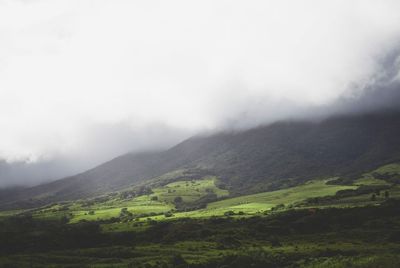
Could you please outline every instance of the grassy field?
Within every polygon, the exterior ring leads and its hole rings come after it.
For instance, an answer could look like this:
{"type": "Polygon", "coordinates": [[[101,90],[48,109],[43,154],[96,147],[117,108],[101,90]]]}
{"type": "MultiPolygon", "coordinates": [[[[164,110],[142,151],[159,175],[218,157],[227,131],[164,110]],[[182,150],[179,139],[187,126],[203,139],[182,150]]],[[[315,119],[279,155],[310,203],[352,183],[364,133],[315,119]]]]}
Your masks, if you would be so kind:
{"type": "MultiPolygon", "coordinates": [[[[282,204],[289,207],[303,201],[307,198],[334,195],[338,190],[355,189],[359,186],[353,186],[331,185],[326,184],[327,180],[308,181],[306,184],[286,189],[275,191],[237,197],[209,203],[205,209],[186,212],[178,212],[167,218],[163,215],[154,216],[149,218],[157,221],[168,219],[168,220],[182,218],[207,218],[217,216],[224,216],[228,214],[234,214],[242,216],[250,216],[262,213],[266,213],[275,207],[282,204]]],[[[141,220],[147,220],[147,216],[146,218],[141,220]]]]}
{"type": "Polygon", "coordinates": [[[372,173],[387,174],[400,174],[400,164],[398,163],[392,163],[394,164],[389,164],[381,167],[373,171],[372,173]]]}
{"type": "MultiPolygon", "coordinates": [[[[310,181],[305,184],[298,186],[286,189],[270,192],[261,193],[257,194],[238,197],[220,201],[218,202],[210,203],[207,208],[209,209],[228,208],[236,209],[252,207],[259,207],[260,203],[264,206],[271,207],[281,204],[287,205],[292,205],[308,198],[333,195],[339,190],[352,189],[358,188],[355,186],[330,185],[326,184],[327,180],[322,180],[320,181],[310,181]]],[[[261,205],[260,209],[262,209],[261,205]]]]}
{"type": "Polygon", "coordinates": [[[195,202],[209,193],[213,193],[218,197],[228,196],[228,191],[220,189],[215,185],[216,178],[211,177],[207,177],[202,180],[181,181],[168,184],[162,187],[152,189],[152,194],[144,195],[127,200],[116,198],[103,203],[99,203],[85,208],[77,207],[69,210],[72,215],[70,223],[75,223],[83,220],[87,220],[91,221],[96,220],[104,220],[119,216],[122,208],[126,208],[128,212],[138,216],[142,214],[147,214],[142,218],[146,218],[152,214],[161,214],[175,209],[174,199],[178,197],[182,197],[182,202],[187,203],[195,202]]]}
{"type": "MultiPolygon", "coordinates": [[[[164,186],[152,189],[152,193],[132,198],[124,199],[117,196],[102,202],[97,202],[89,206],[84,206],[78,202],[66,204],[57,204],[38,210],[33,214],[35,218],[48,219],[59,219],[64,217],[68,218],[70,223],[76,223],[83,220],[91,221],[106,220],[119,217],[123,207],[139,221],[156,220],[169,220],[189,217],[194,218],[205,218],[215,216],[223,216],[228,212],[238,214],[242,216],[249,216],[268,211],[278,205],[292,206],[308,198],[334,195],[337,191],[347,189],[354,189],[359,186],[330,185],[326,184],[327,180],[310,181],[303,185],[281,190],[237,197],[209,203],[206,208],[183,212],[175,212],[175,198],[180,197],[183,203],[194,203],[208,194],[212,193],[218,198],[226,198],[229,194],[227,190],[220,189],[216,185],[216,178],[211,177],[207,177],[202,180],[179,181],[168,184],[164,186]],[[171,215],[165,215],[168,211],[171,215]]],[[[114,224],[111,229],[122,229],[114,224]]]]}
{"type": "Polygon", "coordinates": [[[26,210],[11,210],[7,211],[0,211],[0,219],[3,218],[4,218],[17,215],[24,212],[26,210]]]}
{"type": "Polygon", "coordinates": [[[363,185],[374,186],[380,186],[384,185],[384,186],[388,185],[392,185],[391,184],[383,180],[374,178],[371,174],[366,174],[361,178],[359,179],[354,182],[354,185],[359,186],[363,185]]]}
{"type": "MultiPolygon", "coordinates": [[[[115,194],[103,199],[93,201],[88,205],[84,200],[54,205],[39,209],[33,213],[33,217],[44,219],[53,219],[68,218],[70,223],[76,223],[83,220],[93,221],[110,219],[120,217],[121,209],[125,208],[138,221],[146,221],[150,218],[154,220],[168,220],[188,217],[195,218],[203,218],[215,216],[223,216],[227,213],[239,214],[244,217],[262,213],[266,213],[277,206],[285,209],[289,209],[311,198],[330,196],[334,196],[338,191],[356,189],[363,186],[374,187],[387,187],[391,197],[400,197],[400,187],[380,177],[381,176],[397,176],[400,172],[400,164],[389,164],[364,174],[351,185],[341,185],[327,184],[327,180],[313,180],[302,185],[275,191],[229,198],[229,191],[218,188],[216,183],[219,178],[213,177],[206,177],[196,180],[185,180],[173,182],[162,186],[155,187],[145,194],[125,197],[115,194]],[[206,197],[211,195],[220,200],[215,202],[211,199],[207,201],[205,208],[186,211],[176,211],[177,205],[176,201],[178,197],[183,205],[195,204],[206,197]]],[[[333,206],[354,206],[375,204],[385,200],[384,195],[377,195],[375,201],[371,201],[371,193],[362,193],[355,195],[333,200],[327,204],[313,204],[312,206],[326,207],[333,206]]],[[[19,212],[11,211],[9,212],[0,212],[0,217],[14,214],[19,212]]]]}
{"type": "MultiPolygon", "coordinates": [[[[383,179],[376,178],[377,175],[387,174],[394,175],[400,174],[400,164],[389,164],[364,174],[351,185],[343,185],[327,184],[328,180],[313,180],[301,185],[281,190],[229,198],[229,192],[216,186],[217,177],[206,177],[200,180],[185,180],[174,182],[154,188],[146,194],[130,198],[123,198],[117,194],[102,201],[91,202],[90,206],[81,201],[64,204],[56,204],[37,210],[33,213],[34,217],[44,219],[56,219],[67,218],[71,224],[85,220],[90,221],[107,220],[120,217],[122,208],[131,214],[130,221],[141,222],[151,220],[161,221],[185,218],[206,218],[218,216],[232,216],[237,215],[244,217],[260,214],[265,214],[278,206],[280,210],[287,209],[301,205],[306,199],[333,196],[339,191],[346,190],[354,190],[360,187],[387,187],[390,197],[400,198],[400,186],[391,183],[383,179]],[[175,199],[180,198],[181,204],[194,204],[206,196],[211,194],[221,200],[208,203],[205,208],[186,211],[176,211],[177,204],[175,199]]],[[[328,202],[311,204],[312,207],[335,207],[369,205],[378,204],[386,199],[383,192],[375,196],[375,200],[371,200],[371,193],[365,193],[333,199],[328,202]]],[[[105,225],[103,230],[124,230],[131,229],[135,226],[120,222],[105,225]]],[[[18,213],[19,211],[0,212],[0,218],[18,213]]]]}
{"type": "MultiPolygon", "coordinates": [[[[339,191],[343,190],[356,189],[362,185],[377,186],[388,185],[387,182],[366,175],[355,181],[354,185],[331,185],[326,183],[330,180],[318,180],[310,181],[302,185],[280,190],[224,199],[219,201],[209,203],[206,208],[183,212],[176,212],[174,201],[176,197],[182,197],[182,202],[189,203],[195,202],[209,193],[214,193],[219,198],[228,196],[228,191],[220,189],[215,184],[215,178],[206,178],[202,180],[183,181],[175,182],[153,189],[151,194],[141,196],[126,200],[115,198],[102,203],[97,203],[91,206],[84,207],[73,204],[65,211],[57,211],[61,207],[57,205],[40,211],[35,215],[42,218],[68,216],[71,224],[84,220],[92,221],[119,218],[122,208],[126,208],[139,222],[148,221],[149,219],[159,221],[183,218],[206,218],[216,216],[225,216],[230,213],[242,216],[250,216],[267,212],[278,206],[282,209],[289,209],[301,203],[309,198],[333,196],[339,191]],[[171,215],[164,215],[167,211],[171,215]]],[[[331,206],[347,206],[372,204],[383,200],[383,196],[378,196],[375,202],[370,202],[371,194],[365,194],[345,198],[332,202],[331,206]]],[[[106,230],[119,230],[129,228],[126,224],[121,227],[117,224],[107,225],[106,230]]],[[[400,197],[400,187],[395,186],[390,191],[392,197],[400,197]]]]}
{"type": "Polygon", "coordinates": [[[213,193],[217,195],[217,197],[227,196],[230,193],[226,190],[219,189],[215,184],[215,178],[209,177],[202,180],[182,181],[171,183],[163,187],[154,189],[153,190],[154,193],[150,195],[150,198],[155,197],[162,201],[169,203],[173,203],[174,199],[178,196],[182,197],[183,202],[194,202],[204,196],[208,193],[213,193]]]}

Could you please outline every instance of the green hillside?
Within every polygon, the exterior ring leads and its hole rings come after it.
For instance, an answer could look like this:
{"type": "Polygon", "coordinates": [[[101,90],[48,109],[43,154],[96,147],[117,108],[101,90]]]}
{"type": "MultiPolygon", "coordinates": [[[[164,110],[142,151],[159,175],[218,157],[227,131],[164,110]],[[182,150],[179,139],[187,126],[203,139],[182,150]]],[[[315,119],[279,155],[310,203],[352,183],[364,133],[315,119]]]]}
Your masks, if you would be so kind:
{"type": "MultiPolygon", "coordinates": [[[[71,223],[76,223],[82,221],[104,221],[106,230],[109,226],[117,227],[121,222],[125,223],[123,228],[133,229],[139,223],[150,220],[162,221],[183,218],[201,218],[233,216],[247,216],[267,214],[272,211],[314,207],[318,208],[331,207],[346,207],[379,204],[389,198],[400,198],[400,187],[397,181],[400,175],[400,164],[392,163],[362,174],[358,179],[354,179],[351,183],[340,184],[341,178],[307,181],[302,184],[275,191],[271,191],[233,197],[229,190],[221,189],[221,180],[214,176],[206,176],[200,179],[185,179],[161,185],[169,176],[154,180],[152,184],[109,194],[92,199],[85,199],[68,202],[61,202],[30,210],[34,218],[41,219],[63,219],[71,223]]],[[[19,210],[1,211],[0,218],[30,211],[19,210]]]]}
{"type": "Polygon", "coordinates": [[[400,164],[391,164],[363,174],[360,179],[355,180],[351,185],[342,185],[333,183],[339,178],[309,181],[300,185],[279,190],[235,197],[229,197],[229,191],[219,188],[219,179],[215,177],[205,177],[199,180],[185,180],[169,183],[165,185],[146,189],[146,193],[138,196],[130,196],[136,193],[128,190],[119,194],[114,194],[92,201],[79,201],[47,206],[43,209],[36,209],[33,214],[36,218],[66,218],[71,223],[76,223],[83,220],[90,221],[107,221],[104,226],[108,230],[123,228],[133,229],[139,223],[150,220],[163,221],[184,218],[205,218],[214,217],[263,215],[277,210],[281,211],[295,208],[314,207],[318,208],[331,207],[343,207],[360,206],[372,204],[377,204],[386,200],[385,191],[393,198],[400,197],[400,186],[375,177],[385,173],[390,168],[394,175],[399,174],[396,168],[400,164]],[[378,190],[380,194],[375,196],[375,200],[371,200],[371,196],[378,190]]]}
{"type": "MultiPolygon", "coordinates": [[[[342,177],[351,180],[357,178],[366,170],[372,170],[389,163],[400,161],[400,144],[398,140],[400,133],[400,113],[383,112],[357,116],[345,116],[332,118],[319,122],[282,122],[238,132],[223,132],[192,137],[166,151],[123,155],[92,169],[77,175],[42,185],[23,189],[13,189],[10,194],[3,190],[0,196],[0,208],[9,209],[38,207],[55,202],[90,198],[141,185],[146,185],[153,181],[158,181],[160,186],[176,181],[189,180],[197,180],[207,176],[217,176],[220,180],[220,184],[232,194],[243,195],[276,190],[298,185],[307,180],[335,177],[342,177]]],[[[389,173],[382,175],[388,177],[393,176],[389,173]]],[[[390,171],[392,167],[385,167],[390,171]]]]}

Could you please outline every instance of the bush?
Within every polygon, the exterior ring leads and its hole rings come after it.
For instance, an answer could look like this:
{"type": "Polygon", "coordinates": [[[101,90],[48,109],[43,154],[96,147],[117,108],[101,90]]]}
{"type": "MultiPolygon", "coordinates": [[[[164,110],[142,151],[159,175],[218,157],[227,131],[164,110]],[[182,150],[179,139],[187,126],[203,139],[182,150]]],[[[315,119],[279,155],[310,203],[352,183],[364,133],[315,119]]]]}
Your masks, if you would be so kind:
{"type": "Polygon", "coordinates": [[[174,214],[170,211],[166,212],[164,214],[165,217],[172,217],[173,215],[174,214]]]}
{"type": "Polygon", "coordinates": [[[175,204],[179,204],[183,202],[183,200],[181,196],[178,196],[174,198],[174,202],[175,204]]]}
{"type": "Polygon", "coordinates": [[[277,210],[281,210],[285,208],[285,205],[283,204],[279,204],[274,207],[270,209],[272,210],[275,211],[277,210]]]}
{"type": "Polygon", "coordinates": [[[235,215],[235,212],[231,210],[230,211],[226,211],[224,214],[224,216],[231,216],[235,215]]]}

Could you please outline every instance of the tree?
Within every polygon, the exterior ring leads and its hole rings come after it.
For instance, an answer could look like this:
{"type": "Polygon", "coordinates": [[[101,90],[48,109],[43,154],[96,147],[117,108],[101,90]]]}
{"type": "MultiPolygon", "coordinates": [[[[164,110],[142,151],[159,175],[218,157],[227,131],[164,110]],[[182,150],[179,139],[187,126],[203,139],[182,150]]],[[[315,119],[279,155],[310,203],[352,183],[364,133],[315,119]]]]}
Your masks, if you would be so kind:
{"type": "Polygon", "coordinates": [[[134,215],[130,212],[129,212],[127,208],[122,208],[120,212],[120,217],[131,217],[134,215]]]}
{"type": "Polygon", "coordinates": [[[285,208],[285,205],[283,204],[279,204],[271,208],[272,211],[281,210],[285,208]]]}
{"type": "Polygon", "coordinates": [[[376,194],[372,194],[371,199],[371,201],[376,201],[376,194]]]}
{"type": "Polygon", "coordinates": [[[172,263],[174,267],[186,267],[187,263],[186,262],[180,254],[177,254],[172,257],[172,263]]]}
{"type": "Polygon", "coordinates": [[[172,217],[173,215],[174,214],[170,211],[166,212],[164,214],[165,217],[172,217]]]}
{"type": "Polygon", "coordinates": [[[385,199],[388,199],[389,197],[389,191],[385,191],[385,195],[384,193],[385,197],[385,199]]]}
{"type": "Polygon", "coordinates": [[[174,203],[177,204],[182,203],[183,200],[181,196],[178,196],[174,198],[174,203]]]}
{"type": "Polygon", "coordinates": [[[224,216],[229,216],[227,217],[235,215],[235,212],[231,210],[229,211],[224,212],[224,216]]]}
{"type": "Polygon", "coordinates": [[[270,242],[272,247],[281,247],[282,245],[278,238],[275,236],[273,236],[270,238],[270,242]]]}
{"type": "Polygon", "coordinates": [[[213,189],[209,188],[207,188],[204,190],[208,193],[214,193],[213,189]]]}

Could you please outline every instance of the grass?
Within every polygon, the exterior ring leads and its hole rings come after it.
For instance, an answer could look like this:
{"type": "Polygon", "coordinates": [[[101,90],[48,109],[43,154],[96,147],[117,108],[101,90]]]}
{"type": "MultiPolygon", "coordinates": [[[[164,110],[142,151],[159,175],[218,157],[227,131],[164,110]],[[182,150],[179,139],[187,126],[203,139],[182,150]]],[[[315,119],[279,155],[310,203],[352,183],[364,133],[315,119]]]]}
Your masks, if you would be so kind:
{"type": "MultiPolygon", "coordinates": [[[[367,183],[371,184],[376,182],[371,179],[360,181],[359,184],[351,186],[326,184],[327,180],[314,180],[301,185],[281,190],[237,197],[209,203],[206,208],[187,212],[174,212],[172,216],[165,216],[164,213],[175,209],[174,203],[174,199],[178,196],[182,197],[183,201],[189,203],[197,201],[208,193],[213,192],[219,197],[227,197],[228,191],[220,189],[215,185],[215,178],[209,177],[202,180],[182,181],[174,182],[158,188],[152,189],[153,193],[148,195],[144,195],[127,200],[123,200],[116,198],[103,203],[96,203],[95,205],[87,207],[73,206],[66,212],[55,213],[60,207],[57,205],[46,209],[41,212],[41,217],[61,216],[69,214],[71,216],[70,223],[76,223],[83,220],[92,221],[118,218],[122,208],[125,208],[134,215],[138,216],[138,222],[144,222],[150,219],[160,221],[170,220],[182,218],[207,218],[217,216],[223,216],[229,211],[242,216],[250,216],[269,211],[274,207],[282,204],[288,207],[295,205],[309,198],[314,197],[331,196],[340,190],[351,189],[355,189],[362,183],[367,183]]],[[[107,225],[104,229],[106,231],[115,231],[128,230],[136,227],[132,224],[122,224],[121,226],[117,226],[118,224],[107,225]]],[[[364,196],[359,200],[348,200],[346,201],[355,203],[368,201],[370,196],[364,196]]]]}
{"type": "MultiPolygon", "coordinates": [[[[281,190],[237,197],[210,203],[207,206],[207,208],[193,211],[176,213],[171,217],[168,218],[169,220],[181,218],[207,218],[215,216],[224,216],[226,212],[231,211],[236,214],[244,214],[240,216],[249,216],[268,211],[278,205],[283,204],[286,206],[294,205],[301,202],[310,197],[316,197],[334,195],[337,191],[347,189],[355,189],[359,186],[352,186],[330,185],[326,184],[327,180],[319,180],[315,181],[311,181],[303,185],[281,190]]],[[[164,215],[160,215],[151,217],[151,219],[160,221],[167,219],[164,215]]]]}
{"type": "Polygon", "coordinates": [[[334,195],[338,190],[353,189],[357,188],[357,186],[330,185],[326,184],[327,180],[321,180],[319,181],[311,181],[299,186],[281,190],[250,195],[238,197],[211,203],[207,207],[208,209],[229,208],[236,209],[250,207],[259,208],[276,206],[277,204],[292,205],[308,198],[326,196],[334,195]]]}
{"type": "Polygon", "coordinates": [[[217,195],[217,197],[227,196],[230,193],[226,190],[219,189],[215,184],[216,177],[208,177],[202,180],[180,181],[172,183],[160,188],[153,189],[154,193],[149,196],[151,197],[156,197],[160,200],[169,203],[173,203],[174,199],[179,196],[183,198],[183,202],[189,203],[194,202],[198,200],[209,193],[213,193],[217,195]]]}
{"type": "MultiPolygon", "coordinates": [[[[103,203],[99,203],[85,208],[77,207],[71,212],[72,216],[71,223],[75,223],[84,220],[92,221],[99,220],[104,220],[119,216],[122,208],[125,208],[134,215],[145,214],[161,214],[175,209],[174,200],[178,196],[182,198],[183,202],[190,203],[198,200],[209,193],[213,193],[220,197],[228,195],[228,191],[220,189],[215,185],[216,177],[207,177],[202,180],[193,180],[174,182],[158,188],[152,189],[153,193],[126,200],[116,198],[103,203]]],[[[144,216],[147,220],[148,215],[144,216]]]]}
{"type": "Polygon", "coordinates": [[[356,256],[349,257],[344,256],[332,257],[327,257],[315,259],[307,263],[307,261],[299,267],[303,268],[340,268],[344,267],[363,268],[374,268],[378,267],[393,268],[397,268],[400,262],[400,257],[393,255],[384,254],[380,255],[376,255],[356,256]]]}
{"type": "MultiPolygon", "coordinates": [[[[148,198],[138,197],[135,201],[128,204],[124,204],[128,211],[134,214],[155,213],[161,213],[166,212],[174,208],[171,204],[167,204],[163,202],[155,201],[148,200],[148,198]]],[[[81,211],[83,210],[72,212],[73,216],[70,222],[73,223],[78,222],[82,220],[94,221],[95,220],[104,220],[109,219],[115,217],[115,218],[119,217],[122,207],[118,207],[116,208],[111,208],[95,209],[91,208],[87,210],[81,211]],[[93,214],[89,213],[93,210],[93,214]]]]}
{"type": "Polygon", "coordinates": [[[398,163],[393,163],[381,167],[373,171],[372,173],[387,174],[400,174],[400,164],[398,163]]]}
{"type": "MultiPolygon", "coordinates": [[[[334,206],[335,205],[340,204],[348,206],[367,205],[371,205],[378,204],[386,200],[385,196],[384,195],[384,191],[380,191],[380,195],[376,195],[376,200],[374,201],[371,200],[371,195],[373,194],[363,194],[355,196],[348,197],[342,198],[338,200],[334,203],[330,204],[330,206],[334,206]]],[[[400,198],[400,186],[398,185],[394,185],[387,190],[389,193],[390,198],[400,198]]]]}
{"type": "MultiPolygon", "coordinates": [[[[52,251],[44,253],[22,254],[0,257],[0,267],[32,267],[32,263],[45,267],[172,267],[170,261],[173,255],[180,255],[186,263],[183,267],[191,267],[195,265],[202,265],[208,268],[207,264],[224,259],[231,259],[235,261],[235,257],[250,256],[254,259],[246,261],[254,261],[260,259],[267,261],[271,259],[275,262],[293,263],[286,267],[319,268],[326,267],[330,268],[353,267],[386,267],[390,268],[398,267],[400,258],[396,253],[399,249],[398,245],[384,243],[380,244],[376,243],[364,244],[360,241],[354,239],[348,242],[332,241],[327,241],[317,236],[309,235],[298,240],[294,237],[282,238],[282,245],[278,247],[272,247],[268,241],[242,240],[240,246],[234,247],[223,247],[219,242],[197,241],[181,241],[170,244],[150,243],[138,245],[134,247],[126,246],[116,246],[76,249],[60,251],[52,251]],[[327,256],[334,252],[336,256],[327,256]],[[357,255],[352,256],[356,250],[357,255]]],[[[246,267],[237,265],[233,267],[246,267]]],[[[228,265],[222,266],[217,267],[229,267],[228,265]]]]}
{"type": "MultiPolygon", "coordinates": [[[[141,222],[151,219],[159,221],[169,220],[189,217],[194,218],[204,218],[216,216],[223,216],[228,212],[248,216],[267,212],[278,205],[284,205],[286,209],[297,205],[309,198],[329,196],[335,195],[337,191],[357,188],[362,185],[373,186],[392,186],[389,190],[390,197],[400,198],[400,186],[393,185],[384,180],[375,178],[373,174],[400,174],[400,164],[389,164],[365,174],[352,185],[334,185],[326,184],[327,180],[318,180],[310,181],[302,185],[280,190],[236,197],[208,203],[207,208],[184,212],[175,212],[175,198],[181,197],[183,203],[192,204],[211,193],[215,194],[219,198],[228,198],[229,192],[216,186],[216,177],[206,177],[200,180],[184,180],[170,183],[166,185],[153,188],[150,194],[125,199],[116,194],[102,202],[94,202],[89,206],[84,206],[82,202],[72,202],[67,205],[56,204],[36,211],[33,216],[44,219],[54,219],[68,216],[71,224],[84,220],[92,221],[118,218],[123,207],[141,222]],[[173,215],[163,215],[167,212],[173,212],[173,215]]],[[[377,197],[375,202],[371,200],[371,194],[362,194],[355,196],[346,197],[333,201],[328,204],[320,204],[321,208],[328,206],[354,206],[375,204],[385,200],[383,193],[377,197]]],[[[133,228],[130,224],[118,227],[114,225],[104,230],[133,228]]],[[[1,212],[0,215],[11,215],[16,212],[1,212]]]]}
{"type": "Polygon", "coordinates": [[[7,211],[0,211],[0,218],[3,217],[7,217],[17,215],[24,212],[26,210],[11,210],[7,211]]]}
{"type": "Polygon", "coordinates": [[[383,180],[374,178],[371,174],[364,174],[362,178],[359,179],[354,182],[354,185],[359,186],[363,185],[370,186],[384,186],[391,185],[391,184],[383,180]]]}

